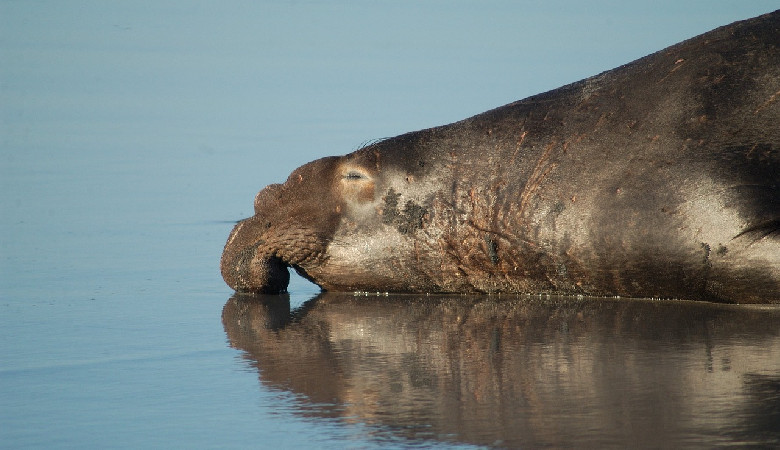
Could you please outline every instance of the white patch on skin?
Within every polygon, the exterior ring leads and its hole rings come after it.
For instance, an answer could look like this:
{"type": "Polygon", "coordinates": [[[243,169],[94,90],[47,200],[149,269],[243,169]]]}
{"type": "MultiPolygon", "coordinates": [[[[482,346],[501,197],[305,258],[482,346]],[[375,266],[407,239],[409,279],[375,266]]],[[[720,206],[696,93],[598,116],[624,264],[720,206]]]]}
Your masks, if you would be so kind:
{"type": "Polygon", "coordinates": [[[709,245],[713,252],[721,246],[729,252],[711,259],[715,261],[722,260],[729,268],[750,267],[776,268],[780,267],[780,242],[768,236],[759,237],[749,234],[738,236],[742,231],[753,224],[748,223],[739,213],[738,209],[727,207],[719,197],[726,197],[715,191],[715,184],[710,180],[699,184],[681,210],[681,215],[690,219],[685,223],[694,234],[696,240],[709,245]]]}
{"type": "Polygon", "coordinates": [[[354,222],[361,223],[369,222],[370,221],[379,214],[378,209],[380,205],[380,201],[374,200],[376,201],[363,203],[351,202],[347,203],[346,219],[354,222]]]}
{"type": "Polygon", "coordinates": [[[373,233],[352,233],[345,235],[336,234],[330,244],[327,252],[331,262],[342,261],[352,266],[373,263],[379,260],[387,259],[387,255],[399,255],[400,249],[411,246],[408,239],[390,226],[382,226],[373,233]]]}
{"type": "Polygon", "coordinates": [[[245,226],[245,223],[241,222],[237,224],[235,228],[231,234],[227,243],[224,247],[229,247],[238,235],[243,227],[245,226]]]}
{"type": "Polygon", "coordinates": [[[412,240],[388,226],[380,225],[377,231],[370,233],[365,229],[361,232],[344,235],[337,232],[327,249],[328,259],[316,269],[319,279],[326,284],[330,281],[338,283],[355,283],[359,286],[361,282],[382,280],[383,285],[395,285],[395,289],[403,289],[407,280],[417,278],[414,258],[409,258],[413,253],[414,245],[412,240]],[[349,280],[344,279],[346,273],[349,280]]]}
{"type": "Polygon", "coordinates": [[[723,195],[718,192],[718,187],[710,180],[703,180],[691,189],[691,193],[687,195],[688,200],[680,208],[679,215],[686,218],[686,226],[693,232],[696,239],[700,241],[711,245],[724,244],[732,240],[742,230],[748,225],[740,216],[737,210],[727,207],[722,200],[723,195]]]}

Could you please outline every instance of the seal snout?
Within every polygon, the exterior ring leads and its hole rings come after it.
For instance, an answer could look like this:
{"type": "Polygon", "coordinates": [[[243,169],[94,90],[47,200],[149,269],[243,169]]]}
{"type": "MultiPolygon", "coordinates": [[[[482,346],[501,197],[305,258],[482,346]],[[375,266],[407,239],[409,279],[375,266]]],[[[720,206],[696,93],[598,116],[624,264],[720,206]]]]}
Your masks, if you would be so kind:
{"type": "Polygon", "coordinates": [[[263,238],[263,233],[266,229],[266,222],[257,216],[253,216],[238,223],[232,231],[226,243],[221,260],[221,272],[224,280],[230,287],[239,292],[248,292],[268,294],[275,294],[285,292],[289,282],[289,273],[286,263],[272,254],[266,246],[266,242],[263,238]]]}

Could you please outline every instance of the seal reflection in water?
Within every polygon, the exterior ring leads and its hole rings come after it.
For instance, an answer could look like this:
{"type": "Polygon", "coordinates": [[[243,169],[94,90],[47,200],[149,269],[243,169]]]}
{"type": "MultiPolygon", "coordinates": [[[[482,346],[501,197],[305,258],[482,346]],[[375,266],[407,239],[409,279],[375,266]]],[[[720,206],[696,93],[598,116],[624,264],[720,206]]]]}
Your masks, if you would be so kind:
{"type": "Polygon", "coordinates": [[[367,423],[372,436],[441,440],[514,448],[647,448],[680,448],[695,443],[703,448],[723,446],[771,448],[780,444],[780,365],[780,312],[777,308],[674,301],[518,297],[393,295],[377,297],[356,297],[351,294],[324,293],[293,312],[281,296],[234,295],[223,308],[223,324],[232,347],[242,350],[247,363],[258,371],[261,382],[267,388],[292,392],[297,400],[289,408],[308,418],[341,418],[346,423],[367,423]]]}
{"type": "Polygon", "coordinates": [[[608,72],[447,125],[382,140],[345,156],[323,158],[296,169],[284,183],[268,186],[255,197],[255,215],[237,223],[226,244],[220,265],[224,280],[237,291],[274,293],[286,290],[290,267],[328,291],[559,293],[610,296],[655,297],[750,303],[780,303],[780,32],[780,10],[769,14],[720,28],[608,72]]]}

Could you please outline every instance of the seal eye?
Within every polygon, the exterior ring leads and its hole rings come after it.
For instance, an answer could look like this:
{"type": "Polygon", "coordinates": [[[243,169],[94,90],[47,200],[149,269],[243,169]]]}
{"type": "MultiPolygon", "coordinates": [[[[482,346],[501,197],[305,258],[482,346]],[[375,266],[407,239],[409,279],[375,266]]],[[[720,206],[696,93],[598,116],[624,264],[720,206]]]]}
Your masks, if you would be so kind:
{"type": "Polygon", "coordinates": [[[366,179],[367,177],[363,174],[357,171],[352,170],[347,173],[344,177],[345,179],[350,180],[355,180],[366,179]]]}

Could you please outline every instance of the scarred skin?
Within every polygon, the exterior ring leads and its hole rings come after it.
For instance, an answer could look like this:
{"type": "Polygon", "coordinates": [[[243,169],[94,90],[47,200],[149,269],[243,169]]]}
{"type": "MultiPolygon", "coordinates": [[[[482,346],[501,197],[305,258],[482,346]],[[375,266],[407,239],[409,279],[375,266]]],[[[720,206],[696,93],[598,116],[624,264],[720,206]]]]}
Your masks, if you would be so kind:
{"type": "Polygon", "coordinates": [[[413,132],[378,142],[347,155],[320,159],[296,169],[284,183],[267,186],[255,197],[255,215],[237,224],[227,241],[220,266],[224,280],[237,291],[276,293],[286,290],[290,267],[328,291],[549,293],[673,298],[744,303],[780,303],[780,10],[763,16],[723,27],[605,73],[444,126],[413,132]]]}

